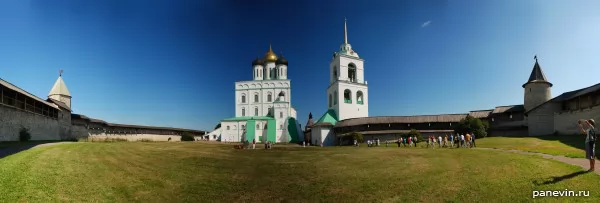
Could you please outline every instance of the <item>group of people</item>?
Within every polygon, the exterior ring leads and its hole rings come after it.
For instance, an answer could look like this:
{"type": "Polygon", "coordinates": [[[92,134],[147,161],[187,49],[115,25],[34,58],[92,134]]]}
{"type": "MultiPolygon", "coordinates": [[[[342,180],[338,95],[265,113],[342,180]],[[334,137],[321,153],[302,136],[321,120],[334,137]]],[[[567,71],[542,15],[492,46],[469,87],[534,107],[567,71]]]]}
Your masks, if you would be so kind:
{"type": "Polygon", "coordinates": [[[451,133],[450,136],[446,135],[444,137],[440,136],[437,137],[433,136],[429,136],[428,140],[427,141],[427,147],[430,147],[435,148],[436,146],[440,148],[469,148],[476,147],[476,143],[475,142],[476,138],[475,134],[465,133],[467,134],[458,134],[455,136],[451,133]]]}
{"type": "MultiPolygon", "coordinates": [[[[399,146],[397,147],[401,147],[403,145],[405,147],[417,147],[418,140],[417,136],[410,136],[408,137],[400,137],[396,143],[399,146]]],[[[387,146],[387,140],[386,142],[386,148],[387,146]]]]}
{"type": "MultiPolygon", "coordinates": [[[[430,136],[424,141],[427,143],[426,147],[429,148],[429,147],[433,148],[437,147],[440,148],[469,148],[476,147],[475,138],[476,140],[475,133],[467,133],[465,134],[461,134],[453,135],[453,134],[442,136],[430,136]]],[[[401,137],[395,142],[398,147],[417,147],[418,140],[418,136],[410,136],[408,137],[401,137]]],[[[368,147],[380,146],[380,139],[374,140],[366,140],[368,147]]],[[[353,145],[358,147],[360,144],[357,140],[353,140],[353,145]]],[[[388,147],[390,141],[385,141],[385,146],[388,147]]]]}
{"type": "MultiPolygon", "coordinates": [[[[272,147],[272,142],[270,141],[266,141],[265,143],[264,141],[264,145],[265,149],[271,149],[272,147]]],[[[244,142],[243,140],[244,148],[246,148],[246,149],[250,148],[250,142],[246,140],[244,142]]],[[[257,143],[256,139],[253,139],[251,144],[251,148],[254,149],[256,149],[256,145],[257,143]]]]}

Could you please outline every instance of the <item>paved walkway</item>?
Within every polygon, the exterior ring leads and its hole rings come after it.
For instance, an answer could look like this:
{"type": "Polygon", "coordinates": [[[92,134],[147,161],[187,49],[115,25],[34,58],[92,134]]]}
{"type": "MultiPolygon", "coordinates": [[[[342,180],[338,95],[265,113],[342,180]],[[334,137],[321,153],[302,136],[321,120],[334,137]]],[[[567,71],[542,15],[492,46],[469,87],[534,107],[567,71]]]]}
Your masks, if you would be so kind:
{"type": "MultiPolygon", "coordinates": [[[[540,156],[544,158],[556,160],[565,163],[582,167],[584,171],[589,169],[589,161],[588,159],[580,158],[573,158],[562,156],[554,155],[542,154],[544,153],[529,152],[517,150],[500,149],[486,148],[473,148],[475,149],[488,150],[499,151],[510,152],[519,154],[534,155],[540,156]]],[[[595,173],[600,175],[600,160],[597,160],[595,164],[595,169],[596,167],[595,173]]]]}

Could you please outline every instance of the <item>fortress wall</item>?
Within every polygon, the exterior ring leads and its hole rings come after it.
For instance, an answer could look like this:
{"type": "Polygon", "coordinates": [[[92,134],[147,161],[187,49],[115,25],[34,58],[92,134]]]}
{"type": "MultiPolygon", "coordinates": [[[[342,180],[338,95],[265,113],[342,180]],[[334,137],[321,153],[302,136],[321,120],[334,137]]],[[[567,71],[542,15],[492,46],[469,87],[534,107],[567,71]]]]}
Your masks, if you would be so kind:
{"type": "Polygon", "coordinates": [[[557,132],[561,134],[571,134],[580,133],[576,122],[580,119],[588,119],[593,118],[596,122],[598,128],[598,122],[600,119],[600,106],[593,106],[595,107],[578,110],[559,112],[561,113],[554,113],[554,127],[557,132]]]}
{"type": "Polygon", "coordinates": [[[527,119],[528,127],[528,136],[540,136],[553,134],[555,130],[554,121],[554,112],[557,112],[561,110],[561,104],[554,102],[549,102],[545,104],[530,112],[527,119]]]}
{"type": "Polygon", "coordinates": [[[31,140],[60,140],[59,131],[59,121],[56,119],[21,110],[13,107],[0,104],[0,141],[19,141],[19,133],[22,126],[28,129],[31,136],[31,140]]]}
{"type": "Polygon", "coordinates": [[[152,141],[169,141],[169,137],[171,142],[176,142],[181,141],[181,136],[177,135],[171,135],[149,134],[107,134],[101,133],[103,134],[92,134],[91,133],[87,140],[94,141],[100,141],[114,139],[124,139],[128,141],[141,141],[145,140],[152,141]]]}

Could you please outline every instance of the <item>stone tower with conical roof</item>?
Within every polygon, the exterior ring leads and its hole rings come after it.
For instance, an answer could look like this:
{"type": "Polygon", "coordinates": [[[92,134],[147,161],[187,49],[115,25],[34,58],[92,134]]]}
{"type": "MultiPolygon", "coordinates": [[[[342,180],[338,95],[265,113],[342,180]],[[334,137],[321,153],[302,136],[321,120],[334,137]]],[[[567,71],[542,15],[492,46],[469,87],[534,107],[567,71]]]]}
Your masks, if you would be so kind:
{"type": "Polygon", "coordinates": [[[547,79],[542,69],[537,60],[537,56],[534,56],[535,62],[533,69],[527,82],[522,86],[524,89],[524,107],[526,112],[547,101],[551,99],[551,88],[553,85],[547,79]]]}
{"type": "Polygon", "coordinates": [[[62,71],[63,73],[62,69],[59,74],[59,76],[49,93],[48,98],[56,100],[61,102],[68,106],[70,109],[71,107],[71,95],[63,79],[62,78],[62,71]]]}

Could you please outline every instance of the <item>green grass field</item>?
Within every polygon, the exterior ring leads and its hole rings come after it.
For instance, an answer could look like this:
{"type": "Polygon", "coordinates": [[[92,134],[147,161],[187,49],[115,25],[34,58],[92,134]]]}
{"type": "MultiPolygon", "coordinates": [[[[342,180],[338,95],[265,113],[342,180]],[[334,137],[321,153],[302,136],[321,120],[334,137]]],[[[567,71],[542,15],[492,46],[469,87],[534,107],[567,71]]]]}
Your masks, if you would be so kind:
{"type": "MultiPolygon", "coordinates": [[[[585,158],[585,153],[584,148],[585,138],[581,136],[571,135],[572,136],[563,135],[559,136],[531,137],[490,137],[477,140],[477,146],[481,147],[503,149],[512,149],[532,152],[536,152],[554,155],[559,155],[576,158],[585,158]]],[[[597,156],[600,156],[600,151],[596,150],[597,156]]]]}
{"type": "Polygon", "coordinates": [[[198,143],[167,143],[118,142],[114,143],[74,143],[35,148],[0,159],[0,202],[234,202],[471,202],[523,202],[532,200],[532,190],[590,190],[590,197],[547,197],[534,199],[545,202],[600,202],[600,176],[593,173],[580,173],[581,168],[533,156],[494,151],[465,149],[441,149],[378,147],[374,148],[336,147],[306,147],[277,146],[272,150],[234,150],[231,145],[198,143]]]}

